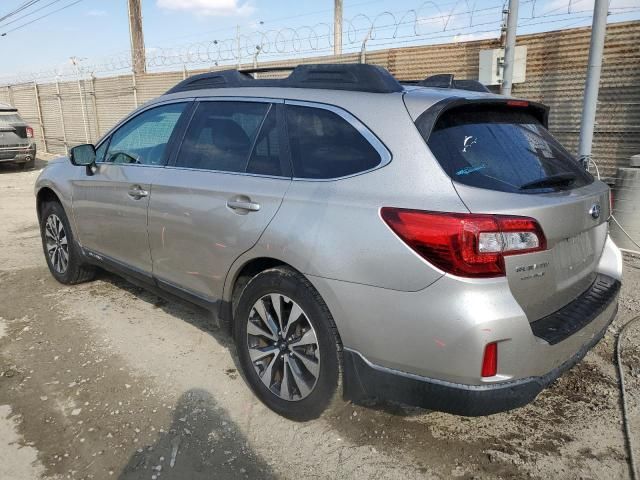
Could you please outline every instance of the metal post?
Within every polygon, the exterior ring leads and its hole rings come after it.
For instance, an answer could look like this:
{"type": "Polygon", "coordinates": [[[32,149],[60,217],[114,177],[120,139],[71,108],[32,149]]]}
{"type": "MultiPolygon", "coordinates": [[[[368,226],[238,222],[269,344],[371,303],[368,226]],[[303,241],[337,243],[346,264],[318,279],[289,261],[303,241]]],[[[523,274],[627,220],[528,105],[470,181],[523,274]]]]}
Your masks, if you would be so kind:
{"type": "Polygon", "coordinates": [[[334,0],[334,55],[342,55],[342,42],[343,4],[343,0],[334,0]]]}
{"type": "Polygon", "coordinates": [[[132,81],[133,87],[132,85],[133,90],[134,104],[135,108],[138,108],[139,104],[138,101],[137,90],[136,77],[134,73],[132,76],[132,81]]]}
{"type": "Polygon", "coordinates": [[[12,107],[15,107],[15,103],[14,99],[13,90],[11,85],[10,84],[7,88],[9,102],[12,107]]]}
{"type": "Polygon", "coordinates": [[[188,75],[187,74],[187,69],[185,64],[183,64],[183,80],[185,80],[186,79],[188,75]]]}
{"type": "Polygon", "coordinates": [[[512,82],[515,58],[516,34],[518,15],[519,0],[509,0],[505,48],[503,76],[500,94],[510,96],[512,89],[512,82]]]}
{"type": "Polygon", "coordinates": [[[241,55],[240,34],[240,27],[241,26],[237,25],[236,30],[236,39],[237,59],[237,68],[240,69],[241,67],[241,55]]]}
{"type": "Polygon", "coordinates": [[[79,71],[80,70],[76,70],[77,78],[77,82],[80,100],[82,112],[83,123],[85,135],[85,139],[86,143],[90,143],[89,137],[88,124],[87,117],[86,106],[83,93],[79,71]]]}
{"type": "Polygon", "coordinates": [[[59,80],[60,79],[56,78],[56,94],[58,101],[59,111],[60,117],[60,121],[62,128],[63,137],[63,141],[67,155],[69,150],[68,147],[66,132],[66,128],[64,118],[62,100],[60,91],[59,80]]]}
{"type": "Polygon", "coordinates": [[[43,148],[45,153],[48,153],[45,133],[41,106],[39,97],[39,93],[38,86],[36,81],[34,81],[34,93],[35,97],[38,116],[40,127],[40,131],[42,139],[43,148]]]}
{"type": "Polygon", "coordinates": [[[370,37],[373,29],[373,25],[369,30],[362,43],[360,54],[360,63],[365,65],[366,61],[366,45],[370,37]]]}
{"type": "Polygon", "coordinates": [[[607,0],[595,0],[590,46],[586,79],[580,131],[578,155],[580,160],[585,168],[588,168],[589,162],[591,158],[593,138],[597,106],[597,102],[601,71],[604,46],[605,40],[608,9],[608,4],[607,0]]]}
{"type": "Polygon", "coordinates": [[[99,116],[97,108],[97,102],[95,86],[95,76],[92,72],[91,77],[91,84],[92,88],[91,95],[94,114],[94,117],[96,129],[96,138],[99,138],[101,135],[101,131],[100,127],[99,116]]]}

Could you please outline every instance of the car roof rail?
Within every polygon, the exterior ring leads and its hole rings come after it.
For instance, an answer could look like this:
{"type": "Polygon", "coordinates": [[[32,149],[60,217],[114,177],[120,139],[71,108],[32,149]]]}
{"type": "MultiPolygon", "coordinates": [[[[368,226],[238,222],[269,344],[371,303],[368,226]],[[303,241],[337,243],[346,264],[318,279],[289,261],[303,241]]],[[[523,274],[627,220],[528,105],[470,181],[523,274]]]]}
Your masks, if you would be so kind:
{"type": "Polygon", "coordinates": [[[212,88],[258,87],[280,87],[343,90],[376,93],[387,93],[400,92],[404,89],[399,82],[385,69],[378,66],[366,64],[308,64],[289,67],[259,68],[240,70],[227,70],[204,73],[190,77],[182,81],[169,90],[165,94],[212,88]],[[281,79],[255,79],[249,74],[254,73],[286,71],[291,71],[290,75],[281,79]]]}
{"type": "Polygon", "coordinates": [[[459,80],[454,79],[454,74],[436,74],[414,83],[416,86],[442,88],[457,89],[480,92],[491,93],[491,91],[482,83],[476,80],[463,79],[459,80]]]}

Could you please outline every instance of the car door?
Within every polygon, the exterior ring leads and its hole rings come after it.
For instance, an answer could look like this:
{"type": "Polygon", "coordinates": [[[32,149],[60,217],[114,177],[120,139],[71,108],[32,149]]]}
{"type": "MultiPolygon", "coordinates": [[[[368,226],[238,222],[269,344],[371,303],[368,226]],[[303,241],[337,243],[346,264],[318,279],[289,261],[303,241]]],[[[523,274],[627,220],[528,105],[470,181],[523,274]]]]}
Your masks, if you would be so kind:
{"type": "Polygon", "coordinates": [[[80,241],[83,247],[90,252],[125,266],[136,272],[150,276],[152,269],[147,230],[147,210],[154,177],[166,163],[171,137],[188,103],[183,101],[164,104],[148,108],[123,124],[98,148],[96,166],[93,172],[82,172],[73,182],[73,211],[80,241]]]}
{"type": "Polygon", "coordinates": [[[220,298],[226,274],[235,259],[254,245],[278,209],[291,180],[289,161],[285,154],[283,134],[281,105],[267,100],[235,100],[218,99],[200,101],[188,127],[181,145],[169,166],[161,171],[155,179],[149,207],[149,234],[154,276],[164,288],[176,287],[209,302],[220,298]]]}

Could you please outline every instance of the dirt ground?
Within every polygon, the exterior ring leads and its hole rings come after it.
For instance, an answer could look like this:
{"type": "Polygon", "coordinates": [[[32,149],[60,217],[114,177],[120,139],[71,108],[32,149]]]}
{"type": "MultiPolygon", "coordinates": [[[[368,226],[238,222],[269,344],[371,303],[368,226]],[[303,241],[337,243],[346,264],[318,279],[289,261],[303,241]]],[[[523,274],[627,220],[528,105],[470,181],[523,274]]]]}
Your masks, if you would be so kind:
{"type": "MultiPolygon", "coordinates": [[[[629,477],[615,362],[615,337],[621,326],[640,313],[640,261],[626,263],[619,315],[604,338],[585,359],[525,408],[484,418],[467,418],[391,405],[367,408],[348,404],[324,418],[304,424],[289,422],[266,409],[250,392],[237,371],[230,339],[218,329],[208,313],[190,305],[167,302],[112,275],[101,274],[96,281],[71,288],[57,284],[49,274],[43,257],[34,205],[33,186],[39,172],[24,172],[0,166],[0,455],[0,479],[64,478],[127,479],[344,478],[365,479],[464,478],[617,479],[629,477]]],[[[630,330],[623,356],[631,399],[632,428],[640,440],[640,323],[630,330]]]]}

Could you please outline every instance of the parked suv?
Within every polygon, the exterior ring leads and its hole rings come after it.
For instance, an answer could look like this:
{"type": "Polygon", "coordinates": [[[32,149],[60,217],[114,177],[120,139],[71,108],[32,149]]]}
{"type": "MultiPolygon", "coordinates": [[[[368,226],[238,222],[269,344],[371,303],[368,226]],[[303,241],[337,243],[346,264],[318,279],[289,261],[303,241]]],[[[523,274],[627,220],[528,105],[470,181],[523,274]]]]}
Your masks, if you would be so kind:
{"type": "Polygon", "coordinates": [[[16,108],[5,104],[0,103],[0,163],[4,163],[11,162],[19,165],[24,169],[30,169],[34,167],[36,155],[36,145],[33,133],[33,129],[21,118],[16,108]]]}
{"type": "Polygon", "coordinates": [[[560,374],[578,362],[601,337],[616,314],[622,267],[620,252],[608,236],[609,188],[586,172],[546,129],[548,109],[542,104],[491,94],[480,84],[441,76],[405,86],[383,69],[367,65],[305,65],[280,80],[256,79],[235,70],[193,76],[131,114],[94,145],[75,146],[69,158],[50,163],[35,185],[44,251],[52,275],[65,285],[91,280],[98,265],[157,291],[208,307],[231,325],[246,382],[266,405],[285,417],[301,421],[319,416],[339,393],[350,399],[382,398],[463,415],[485,415],[525,405],[560,374]]]}

